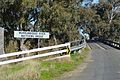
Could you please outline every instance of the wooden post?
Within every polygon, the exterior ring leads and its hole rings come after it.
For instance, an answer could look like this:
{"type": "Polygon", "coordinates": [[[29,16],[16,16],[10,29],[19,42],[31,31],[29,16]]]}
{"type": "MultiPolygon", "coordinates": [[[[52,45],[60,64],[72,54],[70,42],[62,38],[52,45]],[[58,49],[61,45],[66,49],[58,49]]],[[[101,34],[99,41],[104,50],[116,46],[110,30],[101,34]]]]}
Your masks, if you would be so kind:
{"type": "Polygon", "coordinates": [[[4,54],[4,28],[0,27],[0,55],[3,54],[4,54]]]}
{"type": "Polygon", "coordinates": [[[40,41],[39,43],[40,39],[39,37],[38,40],[38,49],[40,46],[40,41]]]}

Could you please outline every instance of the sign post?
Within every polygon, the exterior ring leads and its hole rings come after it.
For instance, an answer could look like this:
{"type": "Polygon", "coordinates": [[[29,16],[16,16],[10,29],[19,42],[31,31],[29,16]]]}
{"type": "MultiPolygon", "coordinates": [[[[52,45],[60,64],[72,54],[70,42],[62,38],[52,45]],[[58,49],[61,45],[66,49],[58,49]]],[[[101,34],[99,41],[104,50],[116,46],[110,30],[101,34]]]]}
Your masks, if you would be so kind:
{"type": "Polygon", "coordinates": [[[0,27],[0,55],[3,54],[4,54],[4,28],[0,27]]]}
{"type": "Polygon", "coordinates": [[[40,39],[38,37],[38,47],[39,49],[40,41],[39,43],[40,39]]]}

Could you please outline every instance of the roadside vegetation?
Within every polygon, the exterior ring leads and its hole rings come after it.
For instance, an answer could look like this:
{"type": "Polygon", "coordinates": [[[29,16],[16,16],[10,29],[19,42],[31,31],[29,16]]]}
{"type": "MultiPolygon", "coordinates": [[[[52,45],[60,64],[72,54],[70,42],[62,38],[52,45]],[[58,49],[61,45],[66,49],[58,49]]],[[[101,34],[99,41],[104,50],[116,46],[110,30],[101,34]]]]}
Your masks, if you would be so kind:
{"type": "Polygon", "coordinates": [[[119,41],[120,39],[120,34],[119,36],[120,30],[120,4],[119,6],[120,1],[118,0],[100,0],[100,2],[95,4],[91,3],[95,0],[87,0],[89,1],[83,0],[0,0],[0,27],[3,27],[5,30],[5,52],[7,53],[12,52],[19,51],[23,50],[23,44],[27,49],[31,49],[36,48],[38,47],[37,42],[38,44],[38,39],[23,39],[15,38],[14,35],[14,31],[33,31],[38,32],[36,31],[43,32],[49,32],[50,34],[50,38],[48,39],[40,39],[40,43],[39,47],[43,47],[48,46],[59,44],[76,40],[81,40],[82,36],[78,33],[78,29],[79,27],[84,30],[84,33],[89,33],[91,38],[96,36],[99,37],[106,39],[110,39],[115,41],[119,41]],[[87,2],[84,6],[83,5],[84,2],[87,2]]]}
{"type": "Polygon", "coordinates": [[[89,50],[88,48],[84,48],[86,49],[82,49],[81,52],[82,53],[74,52],[75,53],[71,54],[71,58],[67,60],[66,59],[49,61],[42,62],[38,60],[32,60],[21,62],[19,63],[6,65],[0,66],[0,80],[54,80],[59,77],[66,72],[68,72],[73,70],[78,66],[76,65],[80,65],[84,60],[87,57],[89,50]]]}

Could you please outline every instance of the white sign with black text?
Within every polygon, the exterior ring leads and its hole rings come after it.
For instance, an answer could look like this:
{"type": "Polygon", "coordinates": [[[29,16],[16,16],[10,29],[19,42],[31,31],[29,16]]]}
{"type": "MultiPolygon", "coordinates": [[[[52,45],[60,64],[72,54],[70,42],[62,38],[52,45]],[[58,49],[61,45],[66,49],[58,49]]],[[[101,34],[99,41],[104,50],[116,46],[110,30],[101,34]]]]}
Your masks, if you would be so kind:
{"type": "Polygon", "coordinates": [[[24,31],[14,31],[14,37],[17,38],[45,38],[45,39],[49,38],[49,34],[50,36],[49,32],[36,32],[24,31]]]}

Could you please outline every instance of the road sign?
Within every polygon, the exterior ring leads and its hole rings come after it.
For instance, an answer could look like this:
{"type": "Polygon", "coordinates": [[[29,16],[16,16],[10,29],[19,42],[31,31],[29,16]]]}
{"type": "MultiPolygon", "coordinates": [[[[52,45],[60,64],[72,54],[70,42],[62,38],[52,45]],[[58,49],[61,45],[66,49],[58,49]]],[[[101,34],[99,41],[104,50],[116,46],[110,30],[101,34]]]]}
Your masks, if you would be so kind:
{"type": "Polygon", "coordinates": [[[67,52],[70,56],[71,51],[70,47],[67,47],[67,52]]]}
{"type": "Polygon", "coordinates": [[[49,38],[49,34],[50,36],[49,32],[36,32],[24,31],[14,31],[14,37],[17,38],[49,38]]]}

